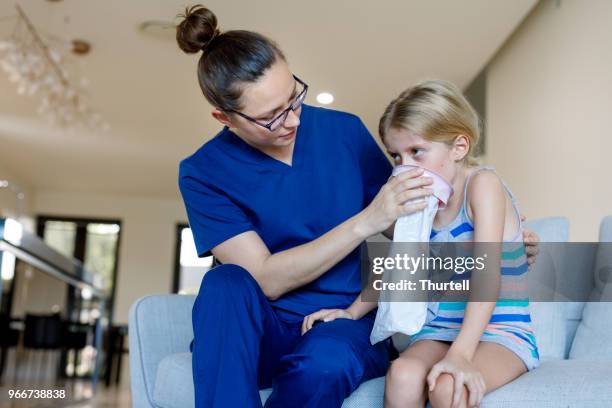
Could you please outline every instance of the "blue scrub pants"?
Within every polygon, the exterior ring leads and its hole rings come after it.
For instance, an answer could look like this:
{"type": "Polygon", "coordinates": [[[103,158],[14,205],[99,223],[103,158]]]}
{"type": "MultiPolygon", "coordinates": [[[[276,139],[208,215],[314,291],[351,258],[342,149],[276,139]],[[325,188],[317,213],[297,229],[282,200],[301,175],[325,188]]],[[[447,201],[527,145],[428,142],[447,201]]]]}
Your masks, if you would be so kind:
{"type": "Polygon", "coordinates": [[[288,318],[274,309],[253,277],[244,268],[226,263],[205,273],[192,313],[194,336],[192,347],[196,407],[241,408],[262,407],[258,389],[273,387],[273,391],[265,405],[269,408],[310,407],[341,407],[344,399],[364,381],[385,375],[389,362],[388,345],[385,341],[372,346],[368,340],[374,319],[373,313],[357,321],[342,319],[316,325],[302,337],[300,333],[302,318],[288,318]]]}

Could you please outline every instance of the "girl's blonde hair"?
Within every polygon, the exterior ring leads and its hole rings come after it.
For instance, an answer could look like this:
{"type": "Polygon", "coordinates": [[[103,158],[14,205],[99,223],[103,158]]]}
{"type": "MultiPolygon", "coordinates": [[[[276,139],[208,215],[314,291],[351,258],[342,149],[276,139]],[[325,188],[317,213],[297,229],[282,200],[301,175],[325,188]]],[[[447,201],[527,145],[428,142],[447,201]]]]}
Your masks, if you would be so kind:
{"type": "Polygon", "coordinates": [[[379,123],[379,135],[383,140],[388,129],[405,129],[430,141],[443,142],[451,145],[457,136],[464,135],[469,139],[470,145],[468,153],[464,159],[465,163],[470,166],[478,164],[476,150],[480,137],[480,123],[478,115],[459,89],[451,82],[443,80],[426,80],[404,91],[388,105],[379,123]]]}

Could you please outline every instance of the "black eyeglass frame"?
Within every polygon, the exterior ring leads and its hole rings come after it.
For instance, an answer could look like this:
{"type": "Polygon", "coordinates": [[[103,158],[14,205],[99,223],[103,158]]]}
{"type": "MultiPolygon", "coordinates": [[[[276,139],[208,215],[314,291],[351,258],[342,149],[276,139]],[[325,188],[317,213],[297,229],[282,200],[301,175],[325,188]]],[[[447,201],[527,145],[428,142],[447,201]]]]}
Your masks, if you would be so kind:
{"type": "Polygon", "coordinates": [[[277,130],[283,126],[290,111],[294,111],[300,107],[303,103],[306,97],[308,85],[296,76],[293,74],[293,78],[300,84],[304,86],[304,89],[296,96],[294,101],[290,105],[289,107],[284,110],[278,115],[266,124],[261,123],[258,120],[238,111],[229,109],[223,109],[224,112],[228,112],[234,113],[258,125],[267,129],[268,131],[273,132],[277,130]],[[273,124],[281,118],[279,127],[275,129],[272,129],[272,124],[273,124]]]}

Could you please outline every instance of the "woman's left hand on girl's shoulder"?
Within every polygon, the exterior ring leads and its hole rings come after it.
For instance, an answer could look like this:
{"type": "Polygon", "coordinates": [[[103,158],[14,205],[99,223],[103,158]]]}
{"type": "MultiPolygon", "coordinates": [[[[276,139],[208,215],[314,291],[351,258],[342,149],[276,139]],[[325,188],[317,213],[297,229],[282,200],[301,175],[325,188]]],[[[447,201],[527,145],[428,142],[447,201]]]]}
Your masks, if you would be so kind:
{"type": "MultiPolygon", "coordinates": [[[[539,237],[534,231],[527,229],[523,229],[523,241],[525,246],[525,250],[529,267],[531,267],[535,261],[539,252],[539,237]]],[[[521,221],[525,222],[526,217],[521,214],[521,221]]]]}
{"type": "Polygon", "coordinates": [[[469,391],[468,402],[469,407],[479,406],[484,396],[486,389],[486,385],[483,377],[480,371],[475,367],[471,361],[461,355],[449,353],[447,353],[445,357],[433,366],[427,377],[427,381],[430,393],[434,390],[438,377],[442,374],[446,373],[452,376],[454,380],[453,385],[453,395],[451,407],[459,407],[461,402],[464,384],[469,391]]]}

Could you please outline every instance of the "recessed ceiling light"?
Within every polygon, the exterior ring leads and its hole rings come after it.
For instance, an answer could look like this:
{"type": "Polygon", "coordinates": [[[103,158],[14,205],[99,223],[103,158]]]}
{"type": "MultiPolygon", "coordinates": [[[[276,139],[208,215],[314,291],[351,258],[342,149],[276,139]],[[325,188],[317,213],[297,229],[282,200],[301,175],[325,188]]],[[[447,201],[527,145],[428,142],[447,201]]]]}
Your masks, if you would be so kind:
{"type": "Polygon", "coordinates": [[[317,102],[327,105],[327,104],[331,104],[334,100],[334,98],[332,94],[327,92],[321,92],[323,93],[319,93],[316,98],[317,102]]]}

